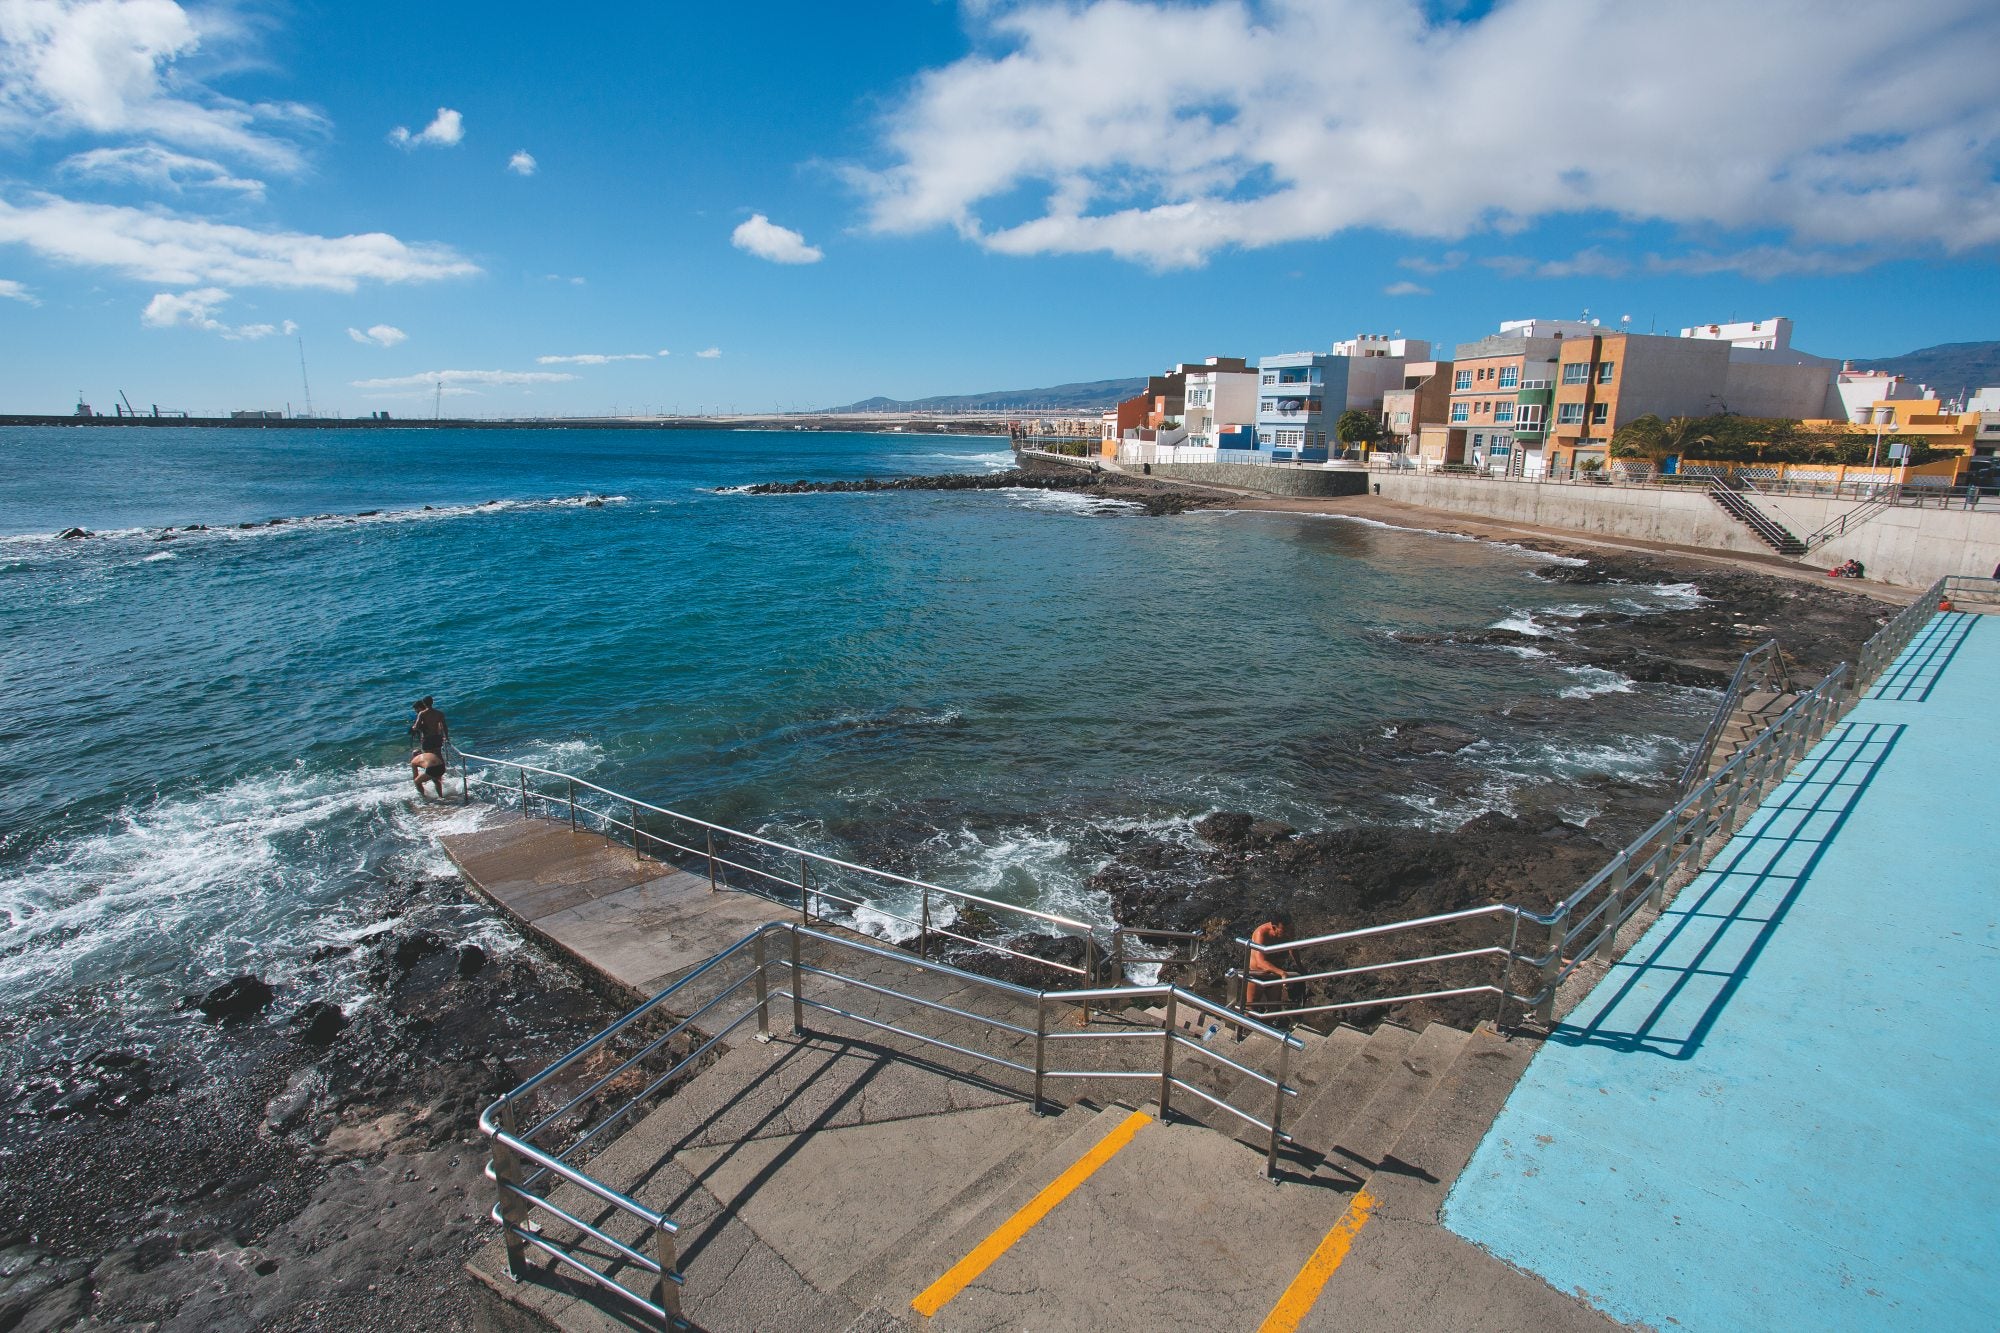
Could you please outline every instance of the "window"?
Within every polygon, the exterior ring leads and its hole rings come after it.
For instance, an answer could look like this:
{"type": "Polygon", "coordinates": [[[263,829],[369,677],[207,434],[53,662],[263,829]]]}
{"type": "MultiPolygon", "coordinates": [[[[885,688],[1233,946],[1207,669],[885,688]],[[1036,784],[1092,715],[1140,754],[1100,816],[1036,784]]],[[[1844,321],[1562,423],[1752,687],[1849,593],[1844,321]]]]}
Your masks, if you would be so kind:
{"type": "Polygon", "coordinates": [[[1608,423],[1608,403],[1599,402],[1592,405],[1590,421],[1594,425],[1602,425],[1608,423]]]}
{"type": "Polygon", "coordinates": [[[1581,424],[1583,419],[1583,403],[1563,403],[1558,406],[1557,424],[1562,425],[1570,425],[1581,424]]]}
{"type": "Polygon", "coordinates": [[[1473,372],[1469,370],[1461,370],[1455,373],[1454,391],[1461,391],[1469,390],[1472,386],[1473,380],[1473,372]]]}
{"type": "Polygon", "coordinates": [[[1563,363],[1561,370],[1561,383],[1565,385],[1575,385],[1589,383],[1590,365],[1583,362],[1563,363]]]}
{"type": "Polygon", "coordinates": [[[1613,383],[1615,363],[1607,361],[1599,364],[1597,374],[1597,382],[1601,384],[1613,383]]]}
{"type": "Polygon", "coordinates": [[[1496,422],[1512,422],[1515,417],[1515,405],[1503,402],[1495,406],[1494,418],[1496,422]]]}
{"type": "Polygon", "coordinates": [[[1451,423],[1466,423],[1469,419],[1468,403],[1460,401],[1452,404],[1449,419],[1451,423]]]}
{"type": "Polygon", "coordinates": [[[1394,421],[1396,425],[1407,425],[1410,420],[1410,413],[1407,411],[1399,411],[1395,414],[1394,421]]]}
{"type": "Polygon", "coordinates": [[[1483,447],[1485,442],[1485,435],[1476,432],[1472,437],[1472,448],[1479,449],[1483,447]]]}
{"type": "Polygon", "coordinates": [[[1517,386],[1519,378],[1519,367],[1508,366],[1500,369],[1498,376],[1498,385],[1503,388],[1512,388],[1517,386]]]}
{"type": "Polygon", "coordinates": [[[1545,412],[1544,406],[1539,404],[1523,404],[1516,407],[1515,428],[1520,431],[1538,431],[1542,429],[1545,412]]]}

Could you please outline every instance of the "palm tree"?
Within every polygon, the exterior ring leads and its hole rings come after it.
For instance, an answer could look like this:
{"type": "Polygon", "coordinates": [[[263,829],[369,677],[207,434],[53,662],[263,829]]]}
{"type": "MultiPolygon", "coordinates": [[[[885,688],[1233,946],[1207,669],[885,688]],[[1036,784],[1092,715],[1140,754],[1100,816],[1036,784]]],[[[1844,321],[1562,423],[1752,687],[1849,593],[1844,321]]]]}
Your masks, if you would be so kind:
{"type": "Polygon", "coordinates": [[[1665,459],[1685,457],[1690,450],[1715,443],[1712,436],[1703,431],[1701,422],[1683,415],[1663,422],[1657,415],[1648,414],[1631,421],[1614,433],[1610,446],[1613,457],[1645,460],[1657,464],[1665,459]]]}

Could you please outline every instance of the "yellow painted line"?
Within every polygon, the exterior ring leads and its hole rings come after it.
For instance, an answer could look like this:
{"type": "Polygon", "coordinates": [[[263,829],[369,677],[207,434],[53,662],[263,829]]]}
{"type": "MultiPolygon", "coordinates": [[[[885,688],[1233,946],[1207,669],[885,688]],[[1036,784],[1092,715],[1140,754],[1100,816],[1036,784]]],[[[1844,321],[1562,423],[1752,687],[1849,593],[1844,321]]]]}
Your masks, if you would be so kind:
{"type": "Polygon", "coordinates": [[[914,1299],[911,1305],[926,1318],[934,1315],[1003,1255],[1006,1251],[1127,1144],[1153,1117],[1135,1111],[1046,1187],[914,1299]]]}
{"type": "Polygon", "coordinates": [[[1316,1248],[1259,1327],[1258,1333],[1293,1333],[1316,1303],[1324,1287],[1345,1259],[1355,1238],[1379,1202],[1364,1188],[1355,1195],[1348,1208],[1316,1248]]]}

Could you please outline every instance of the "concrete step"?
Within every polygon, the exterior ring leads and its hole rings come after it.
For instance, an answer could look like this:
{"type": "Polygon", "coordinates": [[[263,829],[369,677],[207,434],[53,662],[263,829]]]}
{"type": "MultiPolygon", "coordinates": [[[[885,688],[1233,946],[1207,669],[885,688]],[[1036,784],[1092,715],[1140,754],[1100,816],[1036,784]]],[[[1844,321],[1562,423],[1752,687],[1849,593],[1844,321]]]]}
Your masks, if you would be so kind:
{"type": "Polygon", "coordinates": [[[1099,1108],[1076,1105],[1046,1122],[1038,1151],[1011,1156],[1004,1171],[989,1172],[929,1213],[843,1287],[843,1297],[899,1319],[915,1319],[911,1301],[1131,1117],[1131,1106],[1115,1104],[1099,1108]]]}
{"type": "Polygon", "coordinates": [[[1394,1145],[1422,1109],[1469,1039],[1468,1032],[1434,1023],[1412,1041],[1403,1054],[1371,1071],[1377,1076],[1365,1097],[1356,1097],[1344,1118],[1333,1111],[1307,1135],[1295,1135],[1301,1147],[1318,1152],[1327,1169],[1352,1179],[1357,1185],[1373,1172],[1393,1165],[1391,1156],[1394,1145]]]}
{"type": "Polygon", "coordinates": [[[1383,1078],[1398,1065],[1418,1039],[1416,1031],[1385,1021],[1354,1050],[1339,1070],[1323,1083],[1314,1095],[1305,1099],[1288,1131],[1302,1150],[1322,1156],[1337,1132],[1372,1095],[1383,1078]]]}

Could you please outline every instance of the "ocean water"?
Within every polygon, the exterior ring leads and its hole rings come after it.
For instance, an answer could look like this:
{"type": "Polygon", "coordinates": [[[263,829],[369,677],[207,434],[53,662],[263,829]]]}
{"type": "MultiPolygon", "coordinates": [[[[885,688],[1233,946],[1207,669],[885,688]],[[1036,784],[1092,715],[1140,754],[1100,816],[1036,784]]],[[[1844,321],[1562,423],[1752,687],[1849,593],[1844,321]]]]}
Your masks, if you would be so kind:
{"type": "Polygon", "coordinates": [[[223,431],[108,429],[0,430],[0,1032],[17,1060],[190,1026],[173,1002],[243,969],[365,1003],[361,980],[328,975],[314,954],[373,929],[375,892],[384,881],[446,868],[412,809],[403,762],[410,699],[434,693],[465,747],[543,764],[722,822],[1020,902],[1102,919],[1084,881],[1123,836],[1184,837],[1203,813],[1240,808],[1307,827],[1381,818],[1442,826],[1540,791],[1588,819],[1592,775],[1651,779],[1673,767],[1713,702],[1516,649],[1422,650],[1393,637],[1505,626],[1551,635],[1579,613],[1609,606],[1640,612],[1688,605],[1687,587],[1570,587],[1535,578],[1547,556],[1343,519],[1229,512],[1154,518],[1066,494],[1022,490],[765,496],[717,492],[756,481],[995,470],[1011,461],[992,438],[787,432],[223,431]],[[1415,716],[1470,724],[1482,737],[1456,759],[1471,781],[1400,788],[1342,765],[1343,746],[1415,716]],[[60,542],[71,525],[100,535],[60,542]]]}

